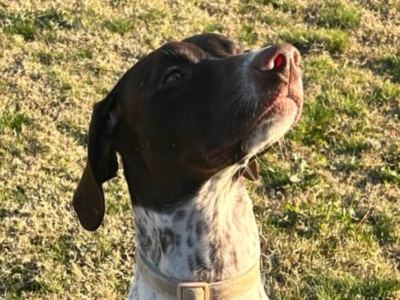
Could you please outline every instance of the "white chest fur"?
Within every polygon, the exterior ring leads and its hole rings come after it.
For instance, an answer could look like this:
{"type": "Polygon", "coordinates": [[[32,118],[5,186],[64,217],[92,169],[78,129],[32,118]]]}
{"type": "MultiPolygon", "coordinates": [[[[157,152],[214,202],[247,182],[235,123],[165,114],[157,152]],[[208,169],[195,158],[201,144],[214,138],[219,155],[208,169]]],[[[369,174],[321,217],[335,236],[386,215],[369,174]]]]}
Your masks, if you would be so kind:
{"type": "MultiPolygon", "coordinates": [[[[137,247],[145,255],[146,259],[162,273],[183,281],[200,281],[213,282],[226,280],[242,274],[253,266],[260,256],[260,251],[258,231],[252,208],[252,203],[244,187],[238,182],[232,180],[232,173],[236,170],[232,168],[218,174],[205,184],[197,195],[183,206],[167,212],[155,212],[138,207],[134,208],[137,247]]],[[[135,271],[135,282],[130,291],[129,300],[143,300],[147,299],[166,300],[143,281],[139,273],[135,271]]],[[[260,283],[247,293],[235,299],[267,299],[260,279],[260,283]]]]}

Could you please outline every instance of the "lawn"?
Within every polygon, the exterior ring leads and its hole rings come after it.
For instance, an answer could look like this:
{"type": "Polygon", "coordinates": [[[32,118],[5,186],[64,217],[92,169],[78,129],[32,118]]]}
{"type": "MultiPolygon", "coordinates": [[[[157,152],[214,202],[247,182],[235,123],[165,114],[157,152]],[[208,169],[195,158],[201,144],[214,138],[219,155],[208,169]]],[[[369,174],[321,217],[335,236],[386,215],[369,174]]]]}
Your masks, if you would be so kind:
{"type": "Polygon", "coordinates": [[[71,200],[86,159],[87,128],[93,104],[103,98],[125,71],[150,51],[169,41],[204,32],[222,33],[252,49],[283,41],[293,43],[302,52],[305,93],[305,108],[299,124],[262,159],[259,182],[248,184],[261,230],[269,242],[264,258],[264,269],[267,291],[272,300],[361,300],[400,299],[400,0],[394,0],[240,0],[213,1],[201,0],[117,0],[53,1],[1,0],[0,8],[0,299],[52,300],[57,299],[124,299],[133,278],[134,230],[128,193],[121,171],[118,178],[106,184],[107,210],[105,222],[96,233],[85,232],[79,225],[71,207],[71,200]]]}

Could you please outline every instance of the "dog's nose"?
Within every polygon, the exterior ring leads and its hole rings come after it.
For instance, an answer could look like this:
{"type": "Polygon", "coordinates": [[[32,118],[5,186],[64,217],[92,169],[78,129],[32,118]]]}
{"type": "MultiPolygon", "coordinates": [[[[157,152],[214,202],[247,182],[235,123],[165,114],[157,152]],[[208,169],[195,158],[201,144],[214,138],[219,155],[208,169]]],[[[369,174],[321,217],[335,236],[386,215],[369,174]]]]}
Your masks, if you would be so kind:
{"type": "Polygon", "coordinates": [[[262,72],[278,71],[283,71],[288,68],[299,68],[301,60],[300,52],[293,46],[289,44],[282,44],[278,45],[272,46],[263,50],[259,53],[255,59],[255,68],[262,72]]]}

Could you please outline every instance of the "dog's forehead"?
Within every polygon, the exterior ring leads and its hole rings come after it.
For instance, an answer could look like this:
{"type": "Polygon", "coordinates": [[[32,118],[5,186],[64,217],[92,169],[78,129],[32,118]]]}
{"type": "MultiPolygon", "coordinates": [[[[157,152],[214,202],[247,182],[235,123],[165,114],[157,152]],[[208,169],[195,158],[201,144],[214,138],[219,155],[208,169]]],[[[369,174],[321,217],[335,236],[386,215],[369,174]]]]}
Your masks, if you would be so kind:
{"type": "Polygon", "coordinates": [[[194,45],[198,48],[212,56],[219,57],[230,55],[238,54],[242,52],[242,48],[238,44],[226,37],[222,35],[216,34],[202,34],[200,35],[196,35],[183,40],[182,42],[194,45]]]}
{"type": "Polygon", "coordinates": [[[149,72],[149,70],[160,69],[160,66],[164,64],[168,64],[175,61],[176,58],[194,62],[198,62],[205,58],[221,58],[233,55],[243,54],[243,47],[224,36],[217,34],[201,34],[190,37],[178,42],[169,42],[140,59],[135,65],[133,69],[134,72],[142,74],[141,77],[149,72]],[[151,65],[156,65],[158,68],[152,68],[151,65]]]}
{"type": "Polygon", "coordinates": [[[196,60],[200,59],[204,57],[208,57],[220,58],[241,53],[243,49],[237,44],[231,40],[224,36],[216,34],[202,34],[200,35],[196,35],[185,39],[179,42],[171,42],[166,44],[159,49],[160,50],[165,52],[170,50],[176,53],[187,57],[191,60],[196,60]]]}

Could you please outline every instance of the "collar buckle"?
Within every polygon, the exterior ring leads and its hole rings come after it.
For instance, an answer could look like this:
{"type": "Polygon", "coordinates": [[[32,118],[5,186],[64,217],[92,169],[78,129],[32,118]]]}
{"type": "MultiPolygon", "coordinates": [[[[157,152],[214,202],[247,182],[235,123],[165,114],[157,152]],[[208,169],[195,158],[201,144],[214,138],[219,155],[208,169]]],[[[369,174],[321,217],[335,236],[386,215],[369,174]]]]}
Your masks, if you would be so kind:
{"type": "Polygon", "coordinates": [[[177,287],[177,300],[210,300],[210,293],[209,284],[205,282],[189,282],[185,283],[179,283],[177,287]]]}

